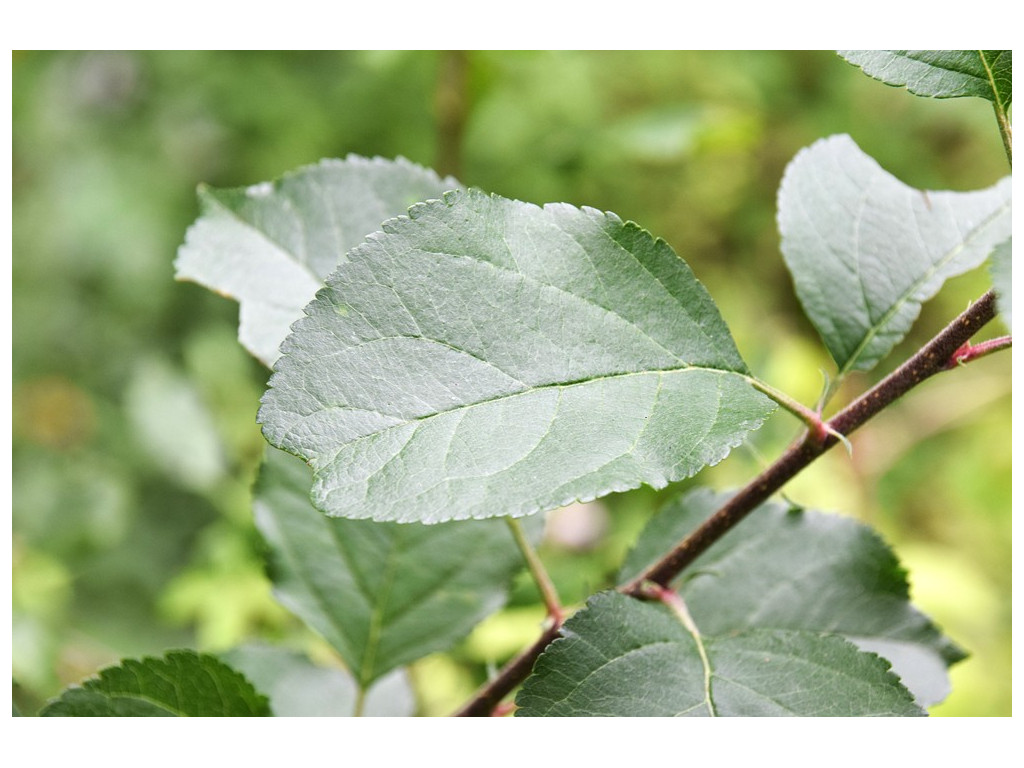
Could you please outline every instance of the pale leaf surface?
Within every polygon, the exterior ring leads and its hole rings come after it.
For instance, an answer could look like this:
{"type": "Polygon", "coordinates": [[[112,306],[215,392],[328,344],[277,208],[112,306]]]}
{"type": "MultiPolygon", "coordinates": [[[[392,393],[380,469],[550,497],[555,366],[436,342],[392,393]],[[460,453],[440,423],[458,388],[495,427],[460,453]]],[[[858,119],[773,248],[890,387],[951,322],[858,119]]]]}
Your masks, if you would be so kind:
{"type": "Polygon", "coordinates": [[[926,97],[947,98],[971,96],[983,98],[1007,108],[1010,104],[1012,93],[1012,51],[952,50],[842,50],[837,53],[850,63],[859,67],[869,76],[892,86],[904,86],[913,94],[926,97]]]}
{"type": "Polygon", "coordinates": [[[394,161],[350,155],[344,160],[325,160],[289,173],[277,181],[230,189],[199,188],[202,215],[190,228],[176,260],[176,278],[196,282],[240,302],[239,341],[255,356],[270,368],[278,357],[280,344],[324,280],[351,249],[380,228],[383,221],[405,213],[410,206],[460,186],[454,178],[439,178],[434,172],[400,158],[394,161]]]}
{"type": "MultiPolygon", "coordinates": [[[[354,714],[359,689],[352,677],[346,670],[316,666],[303,654],[283,648],[262,644],[252,644],[234,648],[219,655],[225,662],[241,672],[268,696],[274,717],[346,717],[354,714]]],[[[396,670],[377,681],[367,692],[362,715],[372,717],[407,717],[413,715],[415,708],[415,697],[404,670],[396,670]]]]}
{"type": "Polygon", "coordinates": [[[350,253],[348,261],[332,274],[286,341],[259,415],[269,442],[310,462],[315,471],[313,503],[331,516],[431,523],[455,519],[526,515],[646,484],[659,488],[720,460],[769,414],[775,405],[750,385],[748,372],[714,303],[683,261],[665,243],[611,214],[559,204],[540,207],[471,191],[416,206],[350,253]]]}
{"type": "Polygon", "coordinates": [[[797,296],[839,367],[839,373],[870,369],[904,338],[920,311],[921,304],[936,294],[946,280],[982,265],[995,247],[1011,235],[1011,181],[1009,176],[988,189],[971,192],[930,192],[912,189],[885,171],[847,136],[839,135],[819,141],[798,153],[786,170],[779,193],[778,220],[784,258],[794,280],[797,296]]]}
{"type": "Polygon", "coordinates": [[[1007,328],[1012,328],[1012,257],[1012,238],[999,245],[993,252],[990,268],[994,288],[997,295],[997,304],[1002,318],[1007,328]]]}

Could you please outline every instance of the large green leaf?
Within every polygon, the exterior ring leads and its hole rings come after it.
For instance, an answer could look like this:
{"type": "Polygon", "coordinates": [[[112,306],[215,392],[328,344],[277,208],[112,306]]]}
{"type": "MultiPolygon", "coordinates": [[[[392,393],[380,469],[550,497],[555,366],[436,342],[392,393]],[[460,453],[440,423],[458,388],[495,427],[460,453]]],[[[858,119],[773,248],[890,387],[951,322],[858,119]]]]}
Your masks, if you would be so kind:
{"type": "Polygon", "coordinates": [[[295,171],[276,181],[240,188],[218,190],[203,186],[198,190],[203,213],[189,230],[176,260],[176,278],[194,281],[240,301],[239,341],[270,368],[278,357],[280,344],[324,280],[349,250],[380,228],[382,222],[406,212],[411,205],[460,186],[454,178],[439,178],[434,172],[404,160],[367,159],[352,155],[343,160],[327,160],[295,171]]]}
{"type": "Polygon", "coordinates": [[[1012,310],[1012,238],[1001,244],[994,250],[990,267],[994,288],[996,292],[998,305],[1003,321],[1008,328],[1013,327],[1011,318],[1012,310]]]}
{"type": "Polygon", "coordinates": [[[433,522],[504,515],[520,516],[648,483],[659,488],[720,460],[768,415],[775,405],[751,386],[745,366],[714,303],[684,262],[663,242],[612,215],[558,203],[541,208],[471,190],[415,207],[350,253],[349,260],[333,273],[285,342],[259,416],[270,443],[307,459],[315,470],[314,505],[331,515],[382,520],[433,522]]]}
{"type": "Polygon", "coordinates": [[[1011,181],[1009,176],[987,190],[971,192],[925,192],[908,187],[885,171],[846,135],[825,138],[798,153],[787,169],[779,192],[779,227],[782,238],[782,251],[804,309],[839,366],[839,373],[870,369],[904,337],[919,313],[921,304],[936,294],[946,280],[981,265],[995,246],[1009,237],[1011,228],[1011,181]]]}
{"type": "Polygon", "coordinates": [[[468,634],[474,625],[504,604],[512,577],[523,567],[522,559],[505,521],[484,521],[433,526],[418,526],[327,518],[309,504],[310,471],[300,460],[270,448],[256,484],[254,503],[256,524],[269,546],[269,567],[275,593],[282,603],[324,636],[339,652],[363,690],[385,673],[430,653],[445,650],[468,634]]]}
{"type": "Polygon", "coordinates": [[[168,652],[163,659],[122,660],[122,665],[101,670],[98,677],[66,690],[61,697],[48,705],[40,712],[41,716],[87,717],[136,716],[246,717],[271,715],[267,700],[244,676],[213,656],[185,650],[168,652]]]}
{"type": "Polygon", "coordinates": [[[840,637],[813,632],[782,630],[751,630],[711,637],[698,625],[695,632],[663,605],[647,603],[616,593],[600,593],[563,626],[563,636],[550,645],[540,658],[516,699],[518,716],[880,716],[924,714],[879,656],[863,652],[840,637]]]}
{"type": "Polygon", "coordinates": [[[1010,106],[1012,93],[1012,51],[961,51],[839,50],[838,54],[851,63],[861,68],[867,75],[893,86],[904,86],[913,94],[930,97],[945,98],[972,96],[986,99],[1005,108],[1010,106]]]}
{"type": "MultiPolygon", "coordinates": [[[[344,670],[320,667],[298,652],[270,645],[254,644],[242,646],[220,654],[221,658],[233,668],[238,670],[268,695],[273,714],[278,717],[304,717],[353,716],[358,698],[358,688],[352,677],[344,670]]],[[[378,681],[367,693],[362,715],[382,717],[411,716],[415,709],[415,698],[404,671],[397,670],[378,681]]]]}
{"type": "MultiPolygon", "coordinates": [[[[860,647],[885,657],[923,707],[938,703],[950,693],[946,667],[964,657],[963,652],[940,633],[929,619],[910,605],[907,578],[892,550],[869,528],[849,518],[793,508],[778,502],[768,502],[696,560],[676,583],[701,631],[718,637],[750,629],[786,629],[840,634],[860,647]]],[[[648,524],[623,566],[622,581],[635,577],[728,500],[728,495],[698,489],[668,503],[648,524]]]]}

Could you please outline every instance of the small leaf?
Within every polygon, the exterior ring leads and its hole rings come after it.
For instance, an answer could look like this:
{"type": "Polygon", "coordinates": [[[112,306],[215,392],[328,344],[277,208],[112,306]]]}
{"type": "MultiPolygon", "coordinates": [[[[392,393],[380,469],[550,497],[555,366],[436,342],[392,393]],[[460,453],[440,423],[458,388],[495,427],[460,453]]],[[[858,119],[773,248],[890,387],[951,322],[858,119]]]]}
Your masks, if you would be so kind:
{"type": "Polygon", "coordinates": [[[904,86],[913,94],[927,97],[946,98],[972,96],[986,99],[1005,108],[1010,106],[1012,91],[1012,51],[956,51],[842,50],[836,52],[849,62],[861,68],[867,75],[893,86],[904,86]]]}
{"type": "Polygon", "coordinates": [[[1012,328],[1011,320],[1012,302],[1012,237],[995,248],[992,255],[990,269],[994,288],[997,295],[997,304],[1003,320],[1007,328],[1012,328]]]}
{"type": "Polygon", "coordinates": [[[762,422],[775,406],[750,385],[747,370],[714,303],[683,261],[663,242],[610,214],[558,204],[542,208],[472,191],[414,207],[350,253],[348,261],[332,274],[286,341],[259,415],[269,442],[306,459],[315,469],[313,504],[331,516],[431,523],[456,519],[526,515],[646,484],[659,488],[720,460],[762,422]]]}
{"type": "Polygon", "coordinates": [[[300,460],[269,448],[254,491],[254,509],[257,527],[269,545],[269,570],[279,601],[310,625],[337,649],[359,685],[365,689],[387,672],[433,652],[446,650],[469,633],[472,627],[504,604],[512,577],[524,566],[504,520],[425,527],[327,518],[309,504],[310,471],[300,460]]]}
{"type": "Polygon", "coordinates": [[[87,717],[135,716],[246,717],[271,715],[267,700],[244,676],[213,656],[185,650],[168,652],[163,659],[123,660],[121,665],[102,670],[97,677],[65,691],[60,698],[49,704],[40,712],[41,716],[87,717]]]}
{"type": "Polygon", "coordinates": [[[923,192],[907,186],[886,172],[845,134],[822,140],[799,152],[786,170],[779,193],[779,224],[784,258],[794,280],[798,299],[837,363],[840,376],[854,370],[869,370],[905,336],[919,313],[921,304],[936,294],[946,280],[981,265],[995,246],[1011,235],[1011,179],[1007,177],[989,189],[973,192],[923,192]]]}
{"type": "Polygon", "coordinates": [[[840,637],[805,631],[751,630],[714,637],[693,634],[666,606],[642,602],[611,591],[596,595],[563,626],[563,635],[542,654],[516,699],[518,716],[883,716],[923,714],[881,658],[861,651],[840,637]]]}
{"type": "MultiPolygon", "coordinates": [[[[238,647],[219,655],[224,661],[242,673],[268,695],[274,715],[278,717],[327,717],[352,716],[357,698],[357,684],[345,670],[316,666],[302,654],[282,648],[261,644],[238,647]]],[[[415,711],[415,698],[405,672],[397,670],[378,681],[367,693],[363,715],[379,717],[410,717],[415,711]]]]}
{"type": "MultiPolygon", "coordinates": [[[[750,629],[781,629],[840,634],[860,647],[887,658],[923,707],[938,703],[948,695],[950,687],[945,668],[964,658],[964,653],[940,633],[930,620],[910,605],[906,575],[892,551],[871,529],[849,518],[793,508],[777,502],[767,502],[700,557],[676,582],[694,620],[706,634],[721,636],[750,629]]],[[[729,496],[698,489],[669,502],[648,524],[623,566],[622,582],[635,577],[727,501],[729,496]]]]}
{"type": "Polygon", "coordinates": [[[240,302],[239,340],[251,353],[270,368],[277,359],[281,342],[323,281],[349,251],[386,220],[405,213],[409,206],[460,186],[456,180],[439,176],[402,158],[392,161],[376,158],[371,160],[352,155],[343,160],[327,160],[300,169],[276,181],[240,188],[218,190],[203,186],[198,190],[203,214],[190,228],[176,260],[176,278],[198,282],[223,295],[235,298],[240,302]]]}

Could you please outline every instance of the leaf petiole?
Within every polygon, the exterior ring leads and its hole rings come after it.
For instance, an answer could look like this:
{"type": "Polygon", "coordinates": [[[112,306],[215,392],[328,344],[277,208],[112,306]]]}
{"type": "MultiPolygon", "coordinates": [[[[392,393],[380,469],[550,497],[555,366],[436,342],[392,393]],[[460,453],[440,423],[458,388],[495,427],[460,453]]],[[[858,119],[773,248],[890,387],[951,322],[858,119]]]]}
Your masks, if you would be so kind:
{"type": "Polygon", "coordinates": [[[945,368],[949,370],[965,364],[979,358],[998,351],[1012,347],[1012,336],[1005,336],[973,344],[968,341],[955,351],[946,364],[945,368]]]}
{"type": "Polygon", "coordinates": [[[560,602],[556,589],[534,548],[527,538],[517,518],[506,517],[505,519],[520,551],[540,592],[550,619],[555,628],[560,627],[566,617],[560,602]]]}
{"type": "Polygon", "coordinates": [[[852,445],[846,437],[837,431],[822,419],[820,412],[811,409],[756,377],[748,377],[748,381],[753,387],[767,396],[783,408],[791,413],[807,425],[810,438],[817,444],[823,444],[831,436],[843,443],[848,453],[852,456],[852,445]]]}

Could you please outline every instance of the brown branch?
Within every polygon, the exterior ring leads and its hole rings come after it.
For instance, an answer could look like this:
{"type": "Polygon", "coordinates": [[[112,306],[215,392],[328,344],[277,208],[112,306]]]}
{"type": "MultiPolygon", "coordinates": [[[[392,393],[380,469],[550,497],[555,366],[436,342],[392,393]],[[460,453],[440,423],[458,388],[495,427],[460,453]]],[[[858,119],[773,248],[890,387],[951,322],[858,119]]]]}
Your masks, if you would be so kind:
{"type": "MultiPolygon", "coordinates": [[[[623,593],[642,597],[641,585],[646,581],[665,586],[677,575],[748,514],[768,499],[792,478],[840,440],[831,433],[823,442],[809,432],[784,453],[780,458],[734,496],[660,561],[622,588],[623,593]]],[[[827,422],[826,430],[847,436],[879,412],[926,379],[945,370],[956,352],[982,327],[995,317],[995,296],[990,290],[902,365],[827,422]]]]}
{"type": "Polygon", "coordinates": [[[468,74],[469,66],[467,53],[463,51],[441,51],[439,63],[439,74],[435,99],[435,106],[437,118],[437,158],[435,166],[440,174],[460,177],[462,170],[461,158],[462,152],[462,140],[469,112],[468,95],[468,74]]]}
{"type": "MultiPolygon", "coordinates": [[[[636,597],[649,596],[651,583],[664,587],[734,526],[781,488],[792,478],[840,440],[832,433],[823,440],[809,431],[774,463],[742,489],[662,559],[632,581],[620,588],[621,592],[636,597]]],[[[902,365],[827,422],[827,430],[844,436],[850,434],[879,412],[926,379],[948,368],[948,364],[965,343],[996,315],[995,295],[990,291],[973,304],[902,365]]],[[[457,714],[463,716],[485,716],[530,673],[536,660],[548,645],[560,635],[557,627],[550,627],[534,644],[504,668],[457,714]]]]}
{"type": "Polygon", "coordinates": [[[548,645],[560,636],[561,625],[553,625],[547,628],[538,640],[503,668],[500,673],[483,687],[455,716],[469,716],[488,717],[507,694],[529,675],[536,660],[548,645]]]}

